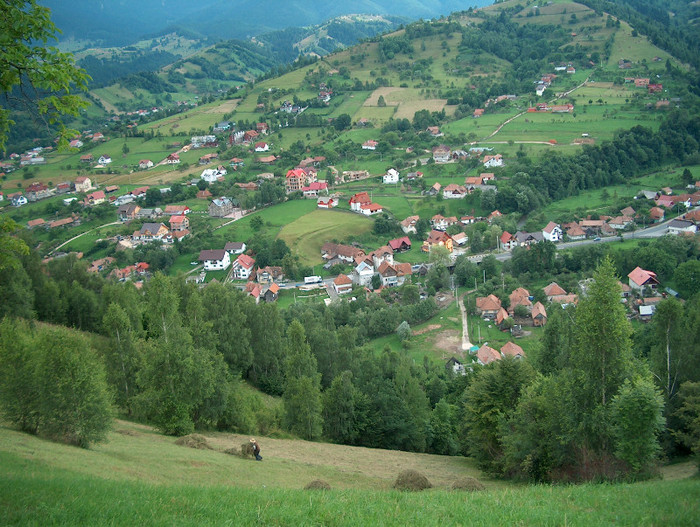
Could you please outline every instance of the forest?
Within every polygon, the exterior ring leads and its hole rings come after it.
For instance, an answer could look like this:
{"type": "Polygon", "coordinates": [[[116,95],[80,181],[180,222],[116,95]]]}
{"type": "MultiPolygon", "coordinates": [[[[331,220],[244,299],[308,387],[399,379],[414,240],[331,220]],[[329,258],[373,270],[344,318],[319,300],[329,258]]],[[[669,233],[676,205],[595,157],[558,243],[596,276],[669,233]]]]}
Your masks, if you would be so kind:
{"type": "MultiPolygon", "coordinates": [[[[270,434],[283,431],[296,437],[363,446],[474,457],[482,469],[495,476],[534,481],[612,480],[652,476],[659,455],[673,456],[697,449],[697,392],[699,385],[700,295],[682,304],[672,298],[662,301],[651,323],[633,330],[625,315],[613,261],[595,248],[584,248],[565,260],[541,257],[525,263],[522,252],[501,268],[496,262],[484,263],[484,281],[477,294],[499,293],[502,283],[527,284],[527,273],[538,272],[561,279],[594,272],[594,277],[577,308],[552,310],[541,342],[528,360],[505,359],[459,377],[432,360],[415,364],[407,355],[386,349],[380,352],[370,345],[373,338],[397,332],[410,349],[410,327],[434,316],[438,309],[432,296],[420,301],[418,285],[406,285],[374,295],[358,294],[355,301],[324,304],[297,304],[282,310],[275,304],[258,304],[230,284],[212,283],[203,288],[157,272],[142,290],[86,272],[86,264],[70,256],[43,264],[34,250],[1,269],[0,282],[6,295],[0,352],[0,385],[5,416],[24,430],[86,446],[101,439],[113,413],[153,424],[164,433],[178,436],[200,429],[270,434]],[[87,409],[58,423],[53,417],[67,411],[74,400],[51,392],[30,396],[28,387],[77,382],[81,374],[87,409]],[[263,404],[262,393],[282,398],[280,407],[263,404]],[[53,357],[57,345],[74,351],[53,357]],[[84,364],[80,374],[69,369],[77,360],[84,364]],[[244,389],[243,382],[259,388],[260,393],[244,389]]],[[[697,247],[664,237],[645,248],[652,259],[656,253],[675,252],[678,264],[696,260],[697,247]]],[[[462,257],[453,270],[459,285],[471,284],[483,271],[462,257]]],[[[432,291],[449,288],[449,271],[438,263],[426,279],[432,291]]],[[[619,261],[633,258],[622,252],[619,261]]]]}

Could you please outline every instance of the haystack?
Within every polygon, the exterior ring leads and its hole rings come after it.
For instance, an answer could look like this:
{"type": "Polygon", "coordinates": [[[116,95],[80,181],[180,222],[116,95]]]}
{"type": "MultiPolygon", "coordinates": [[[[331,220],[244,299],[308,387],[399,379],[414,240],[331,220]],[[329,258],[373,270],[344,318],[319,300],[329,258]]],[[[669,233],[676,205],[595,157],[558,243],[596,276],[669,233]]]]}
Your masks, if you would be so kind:
{"type": "Polygon", "coordinates": [[[415,470],[405,470],[398,474],[394,487],[399,490],[416,491],[421,491],[432,487],[432,485],[429,481],[426,476],[415,470]]]}
{"type": "Polygon", "coordinates": [[[304,488],[304,490],[331,490],[331,486],[326,482],[322,480],[314,480],[307,484],[304,488]]]}
{"type": "Polygon", "coordinates": [[[485,486],[477,479],[472,477],[465,477],[457,480],[453,482],[450,488],[453,490],[462,490],[471,492],[485,490],[485,486]]]}
{"type": "Polygon", "coordinates": [[[175,442],[176,445],[185,446],[190,448],[199,449],[207,449],[211,450],[212,448],[208,443],[206,438],[199,434],[191,434],[178,438],[175,442]]]}

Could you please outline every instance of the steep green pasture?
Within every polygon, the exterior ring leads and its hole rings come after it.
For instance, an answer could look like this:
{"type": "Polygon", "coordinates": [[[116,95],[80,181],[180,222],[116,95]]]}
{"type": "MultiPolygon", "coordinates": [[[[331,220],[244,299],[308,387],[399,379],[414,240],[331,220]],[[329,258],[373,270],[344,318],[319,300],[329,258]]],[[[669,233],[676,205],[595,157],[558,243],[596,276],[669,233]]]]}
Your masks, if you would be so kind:
{"type": "Polygon", "coordinates": [[[85,450],[51,443],[4,428],[0,430],[0,501],[5,525],[306,525],[352,526],[379,525],[602,525],[693,525],[700,514],[700,483],[697,478],[615,485],[545,486],[506,486],[486,480],[487,490],[474,493],[446,490],[460,476],[479,476],[471,461],[458,457],[432,456],[259,437],[265,461],[258,463],[222,453],[223,448],[237,447],[248,438],[229,434],[207,435],[214,450],[195,450],[174,445],[174,439],[161,436],[149,428],[119,421],[107,443],[85,450]],[[409,467],[424,472],[436,488],[420,493],[401,492],[389,489],[398,472],[409,467]],[[331,484],[331,491],[302,491],[303,485],[320,478],[331,484]]]}

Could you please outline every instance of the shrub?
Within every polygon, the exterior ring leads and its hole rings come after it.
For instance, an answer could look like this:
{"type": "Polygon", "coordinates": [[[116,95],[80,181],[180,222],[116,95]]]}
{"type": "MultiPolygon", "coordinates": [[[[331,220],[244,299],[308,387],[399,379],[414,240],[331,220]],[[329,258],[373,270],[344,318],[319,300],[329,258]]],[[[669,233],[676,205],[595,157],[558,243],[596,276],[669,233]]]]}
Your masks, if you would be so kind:
{"type": "Polygon", "coordinates": [[[190,448],[206,450],[211,450],[212,448],[208,443],[207,439],[203,436],[199,434],[191,434],[178,438],[175,442],[176,445],[183,446],[190,448]]]}

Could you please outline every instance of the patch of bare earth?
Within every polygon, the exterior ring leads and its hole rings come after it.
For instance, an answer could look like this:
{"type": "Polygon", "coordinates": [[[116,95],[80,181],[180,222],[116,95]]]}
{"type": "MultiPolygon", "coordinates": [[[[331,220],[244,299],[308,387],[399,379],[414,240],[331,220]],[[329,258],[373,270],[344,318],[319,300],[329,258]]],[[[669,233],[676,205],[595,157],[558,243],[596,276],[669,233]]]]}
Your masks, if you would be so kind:
{"type": "Polygon", "coordinates": [[[413,335],[419,335],[441,328],[442,326],[438,324],[431,324],[426,327],[419,330],[417,330],[413,331],[413,335]]]}
{"type": "Polygon", "coordinates": [[[219,114],[224,113],[229,113],[235,110],[239,103],[241,99],[233,99],[235,100],[230,100],[223,103],[215,107],[209,109],[204,112],[208,114],[215,113],[219,114]]]}
{"type": "MultiPolygon", "coordinates": [[[[395,116],[395,118],[403,118],[412,119],[417,111],[423,110],[427,110],[431,112],[439,112],[446,108],[447,99],[429,99],[425,100],[417,100],[405,102],[401,102],[398,106],[395,116]]],[[[452,113],[454,113],[455,107],[450,106],[452,113]]]]}
{"type": "Polygon", "coordinates": [[[434,347],[437,349],[444,350],[448,356],[449,355],[458,354],[462,352],[461,345],[461,334],[456,330],[444,330],[434,336],[434,347]]]}

